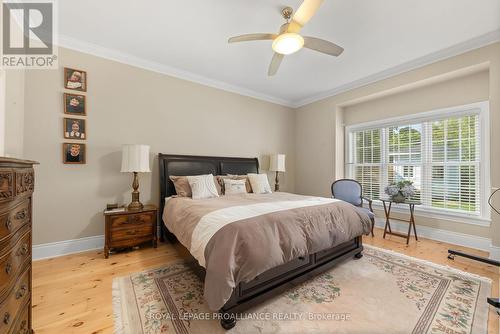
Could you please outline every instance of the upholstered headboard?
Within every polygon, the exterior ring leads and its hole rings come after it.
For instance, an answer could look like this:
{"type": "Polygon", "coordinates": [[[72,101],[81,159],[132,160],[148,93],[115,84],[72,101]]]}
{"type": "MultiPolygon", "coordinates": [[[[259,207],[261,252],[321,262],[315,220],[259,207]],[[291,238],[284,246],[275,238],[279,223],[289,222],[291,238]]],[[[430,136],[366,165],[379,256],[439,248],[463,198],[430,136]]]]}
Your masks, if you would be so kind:
{"type": "Polygon", "coordinates": [[[161,240],[164,241],[166,237],[170,240],[175,240],[175,236],[169,232],[165,226],[162,218],[165,202],[165,198],[176,194],[174,185],[169,176],[173,175],[180,176],[210,174],[217,175],[236,174],[240,175],[259,172],[259,163],[257,158],[220,157],[199,156],[177,155],[159,154],[160,192],[160,218],[161,240]]]}

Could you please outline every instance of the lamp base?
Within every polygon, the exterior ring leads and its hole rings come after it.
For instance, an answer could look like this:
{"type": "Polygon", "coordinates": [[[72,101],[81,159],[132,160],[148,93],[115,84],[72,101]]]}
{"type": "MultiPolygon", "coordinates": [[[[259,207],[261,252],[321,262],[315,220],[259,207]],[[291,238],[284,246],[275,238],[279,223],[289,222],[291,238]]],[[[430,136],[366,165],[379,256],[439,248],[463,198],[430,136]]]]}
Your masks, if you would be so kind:
{"type": "Polygon", "coordinates": [[[131,203],[128,206],[128,210],[142,210],[144,206],[143,205],[139,200],[139,196],[140,194],[138,190],[139,186],[138,177],[138,173],[134,171],[134,178],[132,186],[133,186],[132,199],[131,203]]]}
{"type": "Polygon", "coordinates": [[[275,184],[275,192],[279,192],[280,191],[279,180],[279,173],[280,172],[276,171],[275,184]]]}
{"type": "Polygon", "coordinates": [[[130,211],[138,210],[142,210],[144,206],[141,202],[137,201],[133,201],[128,205],[127,209],[130,211]]]}

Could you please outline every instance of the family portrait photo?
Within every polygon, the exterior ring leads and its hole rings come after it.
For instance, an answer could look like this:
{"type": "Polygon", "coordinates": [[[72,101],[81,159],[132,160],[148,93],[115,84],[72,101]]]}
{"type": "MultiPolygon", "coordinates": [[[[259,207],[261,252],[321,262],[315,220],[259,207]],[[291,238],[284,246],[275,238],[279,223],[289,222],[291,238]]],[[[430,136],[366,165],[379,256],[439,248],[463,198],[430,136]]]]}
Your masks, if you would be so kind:
{"type": "Polygon", "coordinates": [[[86,159],[85,154],[86,154],[85,149],[85,144],[67,143],[63,143],[63,162],[66,164],[85,164],[86,159]]]}
{"type": "Polygon", "coordinates": [[[87,89],[87,75],[85,71],[78,70],[69,68],[64,68],[65,88],[74,90],[83,91],[85,92],[87,89]]]}
{"type": "Polygon", "coordinates": [[[86,121],[83,119],[64,118],[64,138],[71,139],[79,139],[81,140],[86,139],[86,121]]]}
{"type": "Polygon", "coordinates": [[[69,114],[71,114],[79,116],[85,116],[86,114],[86,97],[83,95],[64,93],[64,113],[69,114]]]}

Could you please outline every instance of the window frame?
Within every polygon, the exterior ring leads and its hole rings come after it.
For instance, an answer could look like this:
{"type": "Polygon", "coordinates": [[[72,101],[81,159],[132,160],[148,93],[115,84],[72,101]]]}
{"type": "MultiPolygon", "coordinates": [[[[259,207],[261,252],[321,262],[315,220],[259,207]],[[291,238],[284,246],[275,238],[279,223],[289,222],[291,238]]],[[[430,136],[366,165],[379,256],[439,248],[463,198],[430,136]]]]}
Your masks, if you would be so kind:
{"type": "MultiPolygon", "coordinates": [[[[344,131],[344,152],[345,156],[344,173],[345,177],[355,178],[351,173],[351,166],[355,164],[355,155],[353,142],[354,138],[354,132],[377,129],[381,129],[381,165],[388,163],[387,155],[388,143],[383,129],[392,126],[396,126],[428,122],[450,118],[455,118],[472,115],[478,115],[479,119],[479,142],[480,148],[479,155],[479,169],[480,215],[457,212],[435,208],[416,206],[416,213],[421,216],[475,225],[486,226],[491,226],[491,211],[487,203],[491,188],[490,177],[490,133],[489,110],[489,101],[481,102],[439,109],[415,114],[395,117],[345,126],[344,131]]],[[[395,212],[404,211],[401,205],[395,205],[393,211],[395,212]]],[[[424,159],[425,150],[422,150],[422,166],[426,165],[427,157],[424,159]]],[[[422,138],[426,138],[428,129],[424,125],[423,129],[422,138]]],[[[374,206],[381,208],[381,203],[374,201],[374,206]]],[[[383,187],[384,178],[383,173],[381,182],[383,187]]],[[[426,180],[422,173],[422,181],[426,180]]],[[[424,146],[423,140],[421,145],[424,146]]],[[[425,173],[425,169],[421,172],[425,173]]]]}

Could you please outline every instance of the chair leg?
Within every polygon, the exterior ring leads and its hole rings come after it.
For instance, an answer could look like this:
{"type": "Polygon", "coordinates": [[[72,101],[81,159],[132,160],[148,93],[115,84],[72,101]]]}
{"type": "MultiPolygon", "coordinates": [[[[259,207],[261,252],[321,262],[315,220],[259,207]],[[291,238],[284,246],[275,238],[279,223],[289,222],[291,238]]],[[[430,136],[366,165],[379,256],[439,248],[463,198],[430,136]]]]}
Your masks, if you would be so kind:
{"type": "Polygon", "coordinates": [[[372,221],[371,234],[373,238],[374,236],[374,231],[375,219],[372,218],[371,221],[372,221]]]}

